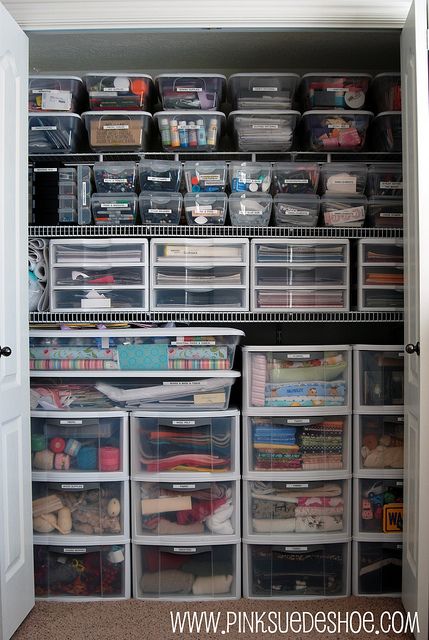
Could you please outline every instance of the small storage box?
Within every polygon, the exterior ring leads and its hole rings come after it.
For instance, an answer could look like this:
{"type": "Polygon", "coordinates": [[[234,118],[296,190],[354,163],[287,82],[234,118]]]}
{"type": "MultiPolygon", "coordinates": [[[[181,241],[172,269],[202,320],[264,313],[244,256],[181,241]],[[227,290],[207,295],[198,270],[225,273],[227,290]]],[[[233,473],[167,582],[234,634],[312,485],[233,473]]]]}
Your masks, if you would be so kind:
{"type": "Polygon", "coordinates": [[[321,168],[321,192],[330,196],[343,195],[364,195],[366,186],[368,169],[366,165],[362,163],[324,163],[321,168]]]}
{"type": "Polygon", "coordinates": [[[303,114],[302,119],[304,130],[305,150],[310,151],[360,151],[364,148],[366,140],[367,132],[373,114],[368,111],[348,111],[344,110],[332,111],[317,110],[313,111],[308,111],[303,114]]]}
{"type": "Polygon", "coordinates": [[[245,541],[243,548],[243,597],[250,598],[283,600],[310,599],[322,599],[348,596],[350,592],[351,560],[350,542],[290,545],[281,544],[277,545],[257,544],[245,541]]]}
{"type": "Polygon", "coordinates": [[[297,162],[287,162],[283,163],[279,162],[273,164],[272,175],[272,191],[274,195],[278,193],[297,194],[312,194],[317,193],[320,173],[320,168],[317,163],[297,162]]]}
{"type": "Polygon", "coordinates": [[[377,112],[394,111],[401,111],[401,73],[382,73],[375,76],[372,86],[372,96],[377,112]]]}
{"type": "Polygon", "coordinates": [[[390,475],[394,472],[400,475],[404,466],[404,415],[379,415],[355,414],[354,419],[354,473],[373,477],[375,472],[381,477],[385,473],[390,475]]]}
{"type": "Polygon", "coordinates": [[[371,478],[354,478],[354,487],[353,506],[354,512],[353,533],[354,537],[363,539],[367,534],[374,534],[379,539],[388,539],[401,540],[403,527],[403,478],[398,479],[392,469],[391,478],[380,478],[376,472],[371,478]]]}
{"type": "Polygon", "coordinates": [[[190,161],[184,163],[184,173],[186,190],[189,192],[221,192],[225,191],[226,184],[227,166],[225,161],[198,161],[196,162],[190,161]]]}
{"type": "Polygon", "coordinates": [[[239,473],[240,467],[239,426],[240,428],[239,412],[234,410],[220,412],[204,412],[189,414],[185,412],[179,412],[173,417],[168,413],[133,413],[131,417],[131,455],[132,474],[134,479],[143,479],[148,475],[156,473],[163,479],[175,479],[186,473],[193,473],[203,477],[219,477],[226,473],[239,473]]]}
{"type": "Polygon", "coordinates": [[[77,171],[78,211],[78,224],[82,225],[87,224],[91,224],[92,220],[92,215],[90,201],[92,190],[92,171],[90,166],[86,165],[78,165],[77,171]]]}
{"type": "Polygon", "coordinates": [[[155,78],[155,83],[161,99],[163,110],[182,110],[186,109],[197,110],[217,110],[223,101],[226,85],[226,80],[225,76],[218,74],[188,74],[161,74],[155,78]]]}
{"type": "Polygon", "coordinates": [[[249,410],[256,415],[276,415],[285,413],[285,407],[290,415],[302,415],[309,412],[308,408],[311,407],[311,412],[318,415],[327,411],[331,414],[342,413],[350,408],[351,392],[351,347],[347,345],[341,346],[325,346],[319,346],[243,347],[243,360],[244,381],[243,390],[243,410],[249,414],[249,410]]]}
{"type": "Polygon", "coordinates": [[[117,110],[146,110],[150,107],[153,90],[153,82],[151,76],[145,74],[127,73],[113,73],[109,74],[103,73],[92,73],[85,76],[85,80],[90,100],[90,108],[92,111],[117,110]]]}
{"type": "Polygon", "coordinates": [[[350,459],[351,445],[350,447],[351,420],[350,416],[325,416],[314,417],[257,417],[243,416],[244,429],[243,434],[244,445],[243,474],[248,477],[256,479],[274,474],[285,477],[297,474],[307,478],[342,477],[351,471],[350,459]]]}
{"type": "Polygon", "coordinates": [[[233,109],[242,110],[256,110],[260,109],[279,110],[291,109],[294,105],[295,92],[299,81],[299,76],[291,73],[256,73],[240,73],[230,76],[228,82],[228,90],[233,109]]]}
{"type": "Polygon", "coordinates": [[[88,111],[82,114],[87,130],[90,147],[95,151],[143,151],[147,150],[150,129],[152,118],[150,113],[143,111],[141,112],[120,110],[116,111],[111,110],[102,112],[88,111]]]}
{"type": "Polygon", "coordinates": [[[81,78],[70,76],[61,76],[29,75],[28,111],[48,111],[52,112],[57,111],[74,112],[79,113],[86,105],[87,99],[87,95],[81,78]]]}
{"type": "MultiPolygon", "coordinates": [[[[111,542],[129,537],[129,508],[128,481],[117,482],[73,482],[33,482],[33,500],[32,504],[33,520],[33,531],[39,543],[46,539],[47,543],[58,544],[59,537],[67,540],[66,544],[93,538],[98,539],[108,537],[111,542]]],[[[58,466],[60,456],[66,465],[66,458],[77,458],[77,464],[90,464],[94,458],[94,453],[81,445],[78,440],[68,439],[62,452],[57,454],[58,466]]]]}
{"type": "Polygon", "coordinates": [[[183,198],[180,193],[176,193],[164,191],[157,192],[141,191],[139,198],[139,208],[141,219],[143,224],[159,225],[164,224],[179,225],[183,202],[183,198]]]}
{"type": "Polygon", "coordinates": [[[186,193],[184,199],[184,208],[188,225],[223,225],[225,222],[228,204],[228,198],[226,194],[222,192],[220,193],[186,193]]]}
{"type": "Polygon", "coordinates": [[[381,412],[397,413],[399,408],[404,404],[404,349],[402,345],[353,345],[354,355],[354,410],[359,413],[373,413],[374,408],[381,412]]]}
{"type": "Polygon", "coordinates": [[[271,182],[271,163],[247,162],[232,161],[229,167],[229,185],[232,192],[244,192],[248,191],[253,193],[258,192],[269,193],[271,182]]]}
{"type": "Polygon", "coordinates": [[[154,118],[160,134],[162,147],[166,151],[214,151],[218,149],[220,138],[224,127],[225,119],[225,114],[218,111],[199,111],[195,110],[181,111],[164,111],[155,113],[154,118]]]}
{"type": "Polygon", "coordinates": [[[146,290],[141,287],[130,288],[120,287],[115,289],[110,286],[102,285],[92,285],[88,288],[80,287],[72,288],[70,287],[62,289],[58,288],[54,290],[51,296],[51,309],[61,311],[103,311],[110,310],[133,311],[137,310],[142,311],[147,310],[148,302],[148,294],[146,290]]]}
{"type": "Polygon", "coordinates": [[[130,545],[125,543],[111,545],[87,544],[78,547],[74,546],[67,547],[62,545],[48,546],[35,544],[34,551],[35,594],[37,599],[45,599],[82,602],[96,600],[113,600],[130,598],[130,584],[131,580],[130,571],[130,545]]]}
{"type": "Polygon", "coordinates": [[[374,119],[371,132],[371,146],[374,151],[391,153],[402,151],[402,116],[401,112],[389,111],[385,111],[377,115],[374,119]]]}
{"type": "Polygon", "coordinates": [[[298,195],[300,194],[278,193],[274,198],[274,214],[276,226],[307,227],[313,227],[317,226],[320,206],[320,197],[314,194],[308,194],[298,195]]]}
{"type": "Polygon", "coordinates": [[[140,188],[142,192],[147,191],[153,191],[158,192],[162,191],[173,192],[178,192],[180,188],[182,171],[182,163],[177,161],[149,160],[141,160],[138,165],[140,188]]]}
{"type": "Polygon", "coordinates": [[[99,475],[104,479],[119,479],[128,477],[128,414],[120,412],[99,412],[95,415],[88,413],[53,413],[33,412],[31,419],[31,439],[33,480],[53,480],[79,477],[79,481],[90,480],[99,475]],[[75,456],[65,452],[67,445],[74,448],[75,456]]]}
{"type": "Polygon", "coordinates": [[[297,111],[267,110],[254,111],[249,110],[245,111],[232,111],[228,117],[228,125],[237,151],[288,151],[293,147],[295,129],[301,114],[297,111]]]}
{"type": "Polygon", "coordinates": [[[346,109],[355,110],[366,108],[367,94],[371,79],[371,75],[363,73],[350,73],[352,74],[326,72],[316,74],[312,73],[306,74],[302,77],[301,90],[303,106],[304,110],[315,109],[331,109],[342,110],[346,109]]]}
{"type": "Polygon", "coordinates": [[[30,154],[48,154],[52,153],[59,154],[74,153],[80,151],[86,141],[85,130],[80,116],[74,113],[50,112],[47,111],[42,113],[36,113],[30,112],[28,115],[28,141],[30,154]]]}
{"type": "Polygon", "coordinates": [[[122,194],[112,193],[94,193],[91,198],[91,206],[93,217],[95,224],[117,225],[121,224],[125,225],[130,224],[134,224],[136,220],[138,208],[138,199],[136,193],[126,193],[122,194]]]}
{"type": "Polygon", "coordinates": [[[358,309],[365,311],[377,310],[384,311],[394,309],[402,309],[404,305],[404,280],[403,247],[402,240],[392,239],[363,239],[358,242],[358,309]]]}
{"type": "Polygon", "coordinates": [[[390,227],[399,228],[403,227],[403,198],[383,197],[375,197],[368,200],[368,225],[374,227],[390,227]]]}
{"type": "Polygon", "coordinates": [[[133,536],[134,542],[150,542],[154,537],[159,542],[167,543],[171,541],[185,543],[209,541],[213,538],[223,538],[225,542],[231,542],[240,537],[240,480],[232,480],[229,474],[216,481],[208,482],[193,481],[191,474],[172,482],[161,481],[153,474],[150,481],[132,482],[132,502],[133,536]]]}
{"type": "Polygon", "coordinates": [[[194,601],[238,599],[241,595],[241,551],[239,542],[234,544],[186,545],[133,544],[133,597],[139,599],[151,599],[173,601],[194,601]]]}
{"type": "Polygon", "coordinates": [[[321,198],[321,212],[323,219],[324,225],[328,227],[362,227],[365,223],[367,208],[367,200],[365,196],[336,196],[326,195],[321,198]]]}
{"type": "Polygon", "coordinates": [[[368,171],[368,196],[385,196],[402,198],[403,194],[403,177],[402,164],[378,164],[370,165],[368,171]]]}
{"type": "Polygon", "coordinates": [[[386,597],[400,597],[402,590],[402,560],[403,546],[401,542],[369,541],[363,541],[353,540],[353,595],[357,596],[386,597]]]}
{"type": "Polygon", "coordinates": [[[136,164],[133,162],[98,162],[94,164],[94,173],[96,189],[98,193],[127,193],[136,191],[136,175],[137,177],[136,164]]]}
{"type": "Polygon", "coordinates": [[[232,226],[268,226],[270,221],[272,206],[272,199],[271,195],[264,193],[232,193],[229,198],[229,212],[232,226]]]}

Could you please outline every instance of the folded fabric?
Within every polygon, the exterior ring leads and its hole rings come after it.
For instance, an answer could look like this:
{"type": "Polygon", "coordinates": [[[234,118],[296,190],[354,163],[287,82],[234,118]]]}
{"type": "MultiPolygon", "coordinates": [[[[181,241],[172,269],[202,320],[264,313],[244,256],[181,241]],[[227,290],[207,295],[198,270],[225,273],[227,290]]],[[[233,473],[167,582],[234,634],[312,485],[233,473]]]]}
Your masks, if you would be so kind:
{"type": "Polygon", "coordinates": [[[88,346],[81,346],[77,345],[68,347],[66,346],[44,347],[30,346],[30,358],[38,360],[96,360],[117,360],[117,352],[116,348],[109,348],[105,349],[88,346]]]}
{"type": "Polygon", "coordinates": [[[276,502],[266,501],[262,499],[258,499],[252,498],[252,516],[257,519],[289,519],[295,517],[295,503],[276,502]]]}
{"type": "Polygon", "coordinates": [[[346,388],[346,384],[344,380],[338,380],[334,382],[327,382],[323,380],[318,380],[313,378],[311,382],[287,383],[267,383],[265,386],[265,394],[267,398],[292,397],[306,397],[310,398],[317,397],[331,396],[333,402],[337,396],[344,399],[346,388]]]}
{"type": "Polygon", "coordinates": [[[295,513],[296,517],[313,516],[321,516],[336,515],[340,515],[344,513],[344,506],[341,504],[337,506],[327,507],[305,507],[297,506],[295,509],[295,513]]]}
{"type": "Polygon", "coordinates": [[[326,515],[320,516],[305,516],[279,520],[273,519],[252,519],[253,530],[257,533],[287,533],[291,532],[302,533],[314,533],[336,531],[341,531],[343,528],[343,520],[341,515],[330,516],[326,515]]]}
{"type": "Polygon", "coordinates": [[[233,579],[233,575],[215,575],[213,576],[201,576],[196,578],[192,587],[192,593],[199,596],[206,595],[225,594],[230,592],[233,579]]]}
{"type": "Polygon", "coordinates": [[[230,458],[220,458],[215,456],[196,454],[184,454],[163,459],[161,458],[155,461],[141,457],[140,460],[148,472],[172,471],[177,470],[185,470],[189,468],[198,469],[202,471],[218,471],[227,470],[230,462],[230,458]]]}
{"type": "Polygon", "coordinates": [[[209,359],[191,360],[183,359],[181,360],[178,359],[174,360],[168,360],[168,369],[179,370],[227,370],[231,368],[229,360],[219,360],[209,359]]]}
{"type": "Polygon", "coordinates": [[[233,535],[235,532],[231,520],[234,510],[232,503],[228,503],[218,509],[210,516],[205,519],[205,524],[212,533],[220,535],[233,535]]]}
{"type": "Polygon", "coordinates": [[[267,365],[266,356],[262,354],[254,354],[251,360],[252,381],[251,386],[251,402],[252,406],[265,406],[265,388],[267,372],[267,365]]]}
{"type": "Polygon", "coordinates": [[[323,364],[318,366],[300,367],[274,367],[269,370],[269,382],[310,382],[314,380],[324,380],[328,382],[335,380],[341,376],[347,368],[347,362],[342,361],[332,364],[323,364]]]}
{"type": "Polygon", "coordinates": [[[292,518],[278,520],[264,519],[257,519],[253,518],[252,521],[253,531],[256,533],[288,533],[295,532],[296,528],[296,520],[293,516],[292,518]]]}
{"type": "Polygon", "coordinates": [[[285,482],[274,482],[274,483],[259,481],[252,482],[252,489],[251,493],[253,497],[264,499],[264,500],[296,502],[300,506],[336,506],[340,504],[342,491],[341,485],[333,483],[320,483],[315,482],[306,487],[300,489],[296,488],[289,488],[285,482]]]}
{"type": "Polygon", "coordinates": [[[164,518],[157,518],[150,520],[142,520],[142,527],[151,531],[157,535],[192,535],[204,533],[204,527],[203,523],[195,522],[183,525],[168,520],[164,518]]]}
{"type": "Polygon", "coordinates": [[[168,346],[168,358],[171,360],[223,360],[229,362],[228,357],[228,347],[216,346],[201,346],[182,345],[178,346],[168,346]]]}
{"type": "Polygon", "coordinates": [[[305,496],[298,497],[297,502],[299,507],[336,507],[344,504],[343,498],[340,497],[342,492],[340,486],[332,485],[332,489],[330,493],[328,489],[324,495],[307,493],[305,496]]]}
{"type": "Polygon", "coordinates": [[[153,573],[143,573],[140,583],[141,590],[143,593],[166,594],[189,594],[191,593],[194,580],[194,575],[175,570],[166,570],[153,573]]]}
{"type": "Polygon", "coordinates": [[[88,359],[74,360],[69,359],[63,360],[51,359],[45,360],[41,360],[30,359],[30,369],[35,370],[114,370],[119,368],[118,363],[112,360],[86,360],[88,359]]]}

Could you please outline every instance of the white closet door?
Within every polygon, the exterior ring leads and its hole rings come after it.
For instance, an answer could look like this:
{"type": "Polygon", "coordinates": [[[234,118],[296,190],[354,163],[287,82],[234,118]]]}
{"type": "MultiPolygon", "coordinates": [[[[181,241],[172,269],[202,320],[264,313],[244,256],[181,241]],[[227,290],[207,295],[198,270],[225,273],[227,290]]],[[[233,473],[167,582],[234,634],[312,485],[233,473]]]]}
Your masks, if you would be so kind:
{"type": "Polygon", "coordinates": [[[24,33],[0,3],[0,345],[1,349],[0,366],[0,640],[8,640],[34,604],[32,545],[29,404],[27,266],[28,185],[27,170],[27,114],[28,42],[24,33]]]}
{"type": "Polygon", "coordinates": [[[426,0],[414,0],[401,37],[404,175],[405,273],[406,282],[405,343],[408,351],[405,355],[405,403],[406,427],[405,431],[404,542],[403,573],[403,602],[406,610],[419,613],[420,634],[415,637],[428,638],[429,574],[429,548],[427,543],[429,520],[429,282],[429,139],[427,13],[426,0]]]}

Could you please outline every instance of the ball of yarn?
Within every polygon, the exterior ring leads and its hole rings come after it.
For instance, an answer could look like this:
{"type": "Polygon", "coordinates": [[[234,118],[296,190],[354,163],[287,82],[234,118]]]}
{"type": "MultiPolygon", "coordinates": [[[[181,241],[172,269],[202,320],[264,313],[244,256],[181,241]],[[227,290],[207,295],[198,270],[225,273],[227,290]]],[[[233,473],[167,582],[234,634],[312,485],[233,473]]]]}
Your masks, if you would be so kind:
{"type": "Polygon", "coordinates": [[[83,447],[78,451],[77,458],[77,465],[79,469],[84,470],[93,470],[97,469],[97,447],[83,447]]]}
{"type": "Polygon", "coordinates": [[[46,471],[52,470],[54,466],[54,453],[47,449],[41,451],[37,451],[34,455],[32,466],[35,469],[46,471]]]}
{"type": "Polygon", "coordinates": [[[50,440],[49,445],[50,450],[54,452],[55,453],[61,453],[64,451],[66,444],[64,439],[59,437],[55,437],[50,440]]]}
{"type": "Polygon", "coordinates": [[[32,434],[31,437],[31,450],[34,452],[38,452],[44,450],[46,447],[46,441],[45,437],[41,434],[32,434]]]}
{"type": "Polygon", "coordinates": [[[118,471],[120,467],[120,449],[116,447],[107,446],[100,448],[100,471],[111,472],[118,471]]]}

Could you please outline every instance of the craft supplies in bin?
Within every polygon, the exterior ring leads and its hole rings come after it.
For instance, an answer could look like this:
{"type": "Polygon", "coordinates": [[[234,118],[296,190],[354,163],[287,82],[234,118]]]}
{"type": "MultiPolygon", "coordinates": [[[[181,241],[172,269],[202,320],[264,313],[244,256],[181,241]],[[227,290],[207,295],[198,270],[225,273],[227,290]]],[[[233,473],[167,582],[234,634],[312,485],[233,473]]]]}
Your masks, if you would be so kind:
{"type": "Polygon", "coordinates": [[[320,168],[317,163],[301,162],[277,162],[273,164],[272,175],[272,192],[274,195],[279,193],[296,194],[312,194],[317,192],[319,182],[320,168]]]}
{"type": "Polygon", "coordinates": [[[371,148],[375,151],[392,153],[393,152],[402,152],[402,116],[401,112],[396,111],[387,111],[378,114],[373,121],[371,129],[371,148]]]}
{"type": "Polygon", "coordinates": [[[374,227],[403,227],[403,201],[402,197],[398,198],[392,197],[373,197],[368,199],[368,225],[374,227]]]}
{"type": "Polygon", "coordinates": [[[28,111],[57,111],[74,112],[79,113],[86,106],[87,96],[86,91],[81,78],[70,76],[29,75],[28,103],[28,111]]]}
{"type": "Polygon", "coordinates": [[[297,194],[280,193],[275,195],[273,200],[274,208],[274,216],[276,226],[311,227],[317,226],[320,206],[320,197],[314,194],[305,194],[301,195],[297,194]]]}
{"type": "Polygon", "coordinates": [[[143,111],[130,111],[120,110],[116,111],[110,110],[108,111],[88,111],[83,113],[82,117],[88,132],[89,146],[95,151],[144,151],[147,149],[152,118],[150,113],[143,111]]]}
{"type": "Polygon", "coordinates": [[[138,199],[136,193],[96,193],[91,196],[91,206],[93,217],[95,224],[119,225],[134,224],[136,220],[138,208],[138,199]]]}
{"type": "Polygon", "coordinates": [[[324,73],[310,73],[303,75],[301,83],[301,96],[304,110],[317,109],[342,109],[357,110],[365,108],[367,100],[367,94],[371,79],[371,75],[364,73],[335,73],[328,72],[324,73]]]}
{"type": "Polygon", "coordinates": [[[207,74],[209,73],[195,74],[186,73],[184,74],[164,74],[158,75],[155,79],[156,86],[162,102],[162,106],[164,110],[182,110],[186,109],[195,110],[214,110],[218,109],[224,98],[226,84],[226,80],[225,76],[218,74],[207,74]]]}
{"type": "Polygon", "coordinates": [[[364,148],[366,140],[368,128],[373,114],[368,111],[339,110],[335,111],[314,110],[305,112],[302,117],[305,150],[310,151],[360,151],[364,148]]]}
{"type": "Polygon", "coordinates": [[[375,76],[372,86],[372,96],[377,112],[394,111],[401,111],[401,73],[381,73],[375,76]]]}
{"type": "Polygon", "coordinates": [[[188,225],[223,225],[225,222],[228,204],[228,197],[224,192],[218,193],[186,193],[184,197],[184,208],[188,225]]]}
{"type": "Polygon", "coordinates": [[[283,110],[293,108],[295,93],[299,80],[299,76],[292,73],[259,73],[240,73],[230,76],[228,82],[228,90],[233,109],[237,110],[270,109],[276,109],[283,110]]]}
{"type": "Polygon", "coordinates": [[[353,540],[353,595],[357,596],[386,597],[400,597],[402,590],[402,563],[403,547],[402,542],[374,541],[369,534],[366,540],[353,540]]]}
{"type": "Polygon", "coordinates": [[[381,476],[385,474],[391,474],[393,470],[398,474],[403,470],[404,464],[404,415],[355,414],[354,419],[354,470],[356,474],[373,476],[375,472],[381,476]]]}
{"type": "Polygon", "coordinates": [[[339,227],[362,227],[365,223],[367,208],[367,199],[363,196],[333,196],[326,194],[321,199],[321,212],[324,226],[339,227]]]}
{"type": "Polygon", "coordinates": [[[135,162],[96,162],[93,167],[95,180],[96,189],[97,193],[131,193],[136,191],[136,176],[137,174],[135,162]]]}
{"type": "Polygon", "coordinates": [[[30,154],[45,154],[54,153],[59,154],[74,153],[80,151],[86,141],[86,136],[81,117],[77,113],[51,112],[46,111],[39,113],[29,112],[28,117],[28,141],[30,154]]]}
{"type": "Polygon", "coordinates": [[[178,161],[144,159],[139,162],[138,167],[140,188],[142,192],[147,191],[162,192],[160,191],[174,192],[178,192],[180,188],[182,172],[182,164],[178,161]]]}
{"type": "Polygon", "coordinates": [[[225,161],[199,161],[195,162],[189,161],[184,163],[184,174],[186,190],[189,192],[220,192],[225,191],[226,184],[227,166],[225,161]]]}
{"type": "Polygon", "coordinates": [[[370,477],[354,477],[354,495],[353,500],[354,516],[353,529],[355,539],[363,535],[374,534],[381,540],[391,537],[401,540],[403,528],[403,479],[396,477],[394,471],[389,478],[381,478],[375,473],[370,477]]]}
{"type": "Polygon", "coordinates": [[[175,111],[171,110],[158,112],[154,114],[154,119],[157,125],[161,139],[162,148],[166,151],[214,151],[218,149],[219,143],[225,120],[225,114],[218,111],[201,111],[195,110],[175,111]]]}
{"type": "Polygon", "coordinates": [[[364,195],[366,187],[368,170],[366,165],[362,163],[324,163],[321,167],[321,193],[329,195],[364,195]]]}
{"type": "Polygon", "coordinates": [[[76,168],[70,167],[64,167],[58,170],[58,222],[61,224],[75,224],[78,220],[78,204],[77,193],[78,189],[77,180],[77,172],[76,168]]]}
{"type": "Polygon", "coordinates": [[[271,177],[271,167],[270,163],[246,162],[232,161],[229,166],[229,184],[232,192],[243,192],[248,191],[252,193],[261,192],[266,193],[270,193],[271,177]]]}
{"type": "Polygon", "coordinates": [[[390,164],[374,164],[369,166],[368,173],[368,196],[403,197],[403,177],[402,164],[396,163],[390,164]]]}
{"type": "Polygon", "coordinates": [[[261,110],[257,111],[245,110],[241,111],[232,111],[228,117],[228,125],[237,151],[288,151],[293,147],[295,129],[301,114],[297,111],[287,110],[261,110]]]}
{"type": "Polygon", "coordinates": [[[404,348],[400,345],[353,345],[354,355],[354,411],[368,413],[374,409],[393,413],[398,411],[398,407],[404,405],[404,348]]]}
{"type": "Polygon", "coordinates": [[[179,225],[183,202],[183,198],[182,194],[165,191],[142,191],[139,196],[139,208],[141,219],[143,224],[150,224],[155,225],[164,224],[179,225]]]}
{"type": "Polygon", "coordinates": [[[141,110],[146,111],[150,107],[153,90],[153,82],[152,77],[146,74],[130,73],[89,73],[84,78],[89,95],[90,107],[91,111],[118,110],[141,110]]]}
{"type": "Polygon", "coordinates": [[[270,221],[272,205],[272,198],[269,194],[263,193],[237,192],[231,194],[229,198],[229,212],[232,226],[268,226],[270,221]]]}

